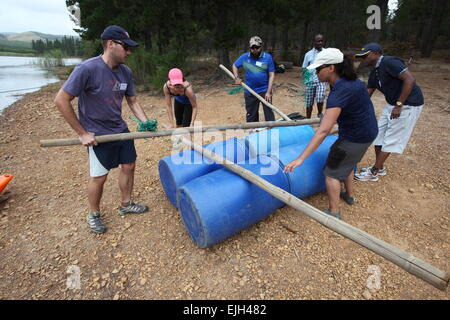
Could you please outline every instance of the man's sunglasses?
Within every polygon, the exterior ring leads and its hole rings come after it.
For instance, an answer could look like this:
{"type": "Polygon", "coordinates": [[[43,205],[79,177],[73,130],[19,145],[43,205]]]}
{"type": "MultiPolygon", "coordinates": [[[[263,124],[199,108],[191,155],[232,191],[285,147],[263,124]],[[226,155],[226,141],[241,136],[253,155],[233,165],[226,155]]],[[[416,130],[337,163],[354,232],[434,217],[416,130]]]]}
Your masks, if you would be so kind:
{"type": "Polygon", "coordinates": [[[125,51],[132,50],[132,47],[131,47],[126,44],[119,41],[113,40],[112,40],[114,43],[119,44],[122,46],[125,51]]]}
{"type": "Polygon", "coordinates": [[[261,46],[253,46],[249,49],[253,50],[257,50],[261,48],[261,46]]]}
{"type": "Polygon", "coordinates": [[[323,69],[331,65],[326,64],[321,66],[320,66],[316,68],[316,72],[317,74],[323,69]]]}

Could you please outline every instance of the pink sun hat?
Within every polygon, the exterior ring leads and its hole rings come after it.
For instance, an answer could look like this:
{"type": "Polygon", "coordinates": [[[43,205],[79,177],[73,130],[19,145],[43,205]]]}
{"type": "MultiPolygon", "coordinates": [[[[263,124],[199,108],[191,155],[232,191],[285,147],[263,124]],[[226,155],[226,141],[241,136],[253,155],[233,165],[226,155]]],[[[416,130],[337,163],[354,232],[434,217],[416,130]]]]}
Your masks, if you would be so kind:
{"type": "Polygon", "coordinates": [[[171,85],[182,84],[184,83],[182,71],[181,70],[177,68],[174,68],[170,70],[168,74],[169,80],[171,85]]]}

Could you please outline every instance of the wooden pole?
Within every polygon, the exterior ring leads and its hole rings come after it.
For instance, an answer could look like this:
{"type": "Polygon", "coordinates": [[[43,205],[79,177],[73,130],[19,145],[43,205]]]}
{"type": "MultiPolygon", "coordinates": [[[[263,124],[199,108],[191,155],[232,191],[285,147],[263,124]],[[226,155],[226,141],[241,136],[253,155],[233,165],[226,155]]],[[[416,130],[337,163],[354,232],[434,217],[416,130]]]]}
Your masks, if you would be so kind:
{"type": "MultiPolygon", "coordinates": [[[[283,119],[287,121],[291,120],[288,116],[279,109],[273,105],[268,102],[253,90],[243,82],[242,81],[242,86],[246,89],[265,105],[273,110],[280,115],[283,119]]],[[[233,73],[229,71],[226,67],[221,64],[220,63],[219,67],[228,74],[231,78],[235,80],[235,77],[233,73]]]]}
{"type": "MultiPolygon", "coordinates": [[[[273,121],[259,122],[243,123],[220,125],[216,125],[196,127],[187,127],[165,130],[154,132],[135,132],[116,134],[97,136],[95,140],[99,143],[102,143],[115,141],[128,140],[157,137],[173,135],[179,135],[187,133],[210,131],[220,131],[232,129],[247,129],[271,127],[298,126],[301,125],[316,124],[320,122],[320,118],[316,118],[312,119],[297,120],[281,121],[273,121]]],[[[70,145],[81,145],[79,138],[69,138],[67,139],[49,139],[40,141],[40,147],[72,146],[70,145]]]]}
{"type": "Polygon", "coordinates": [[[401,249],[387,243],[353,226],[324,213],[316,208],[295,197],[291,194],[280,188],[271,184],[257,175],[210,151],[198,145],[194,144],[183,136],[183,143],[216,162],[222,164],[229,170],[249,181],[288,205],[302,212],[319,223],[368,249],[392,262],[401,268],[441,290],[445,291],[449,281],[449,275],[424,261],[401,249]]]}

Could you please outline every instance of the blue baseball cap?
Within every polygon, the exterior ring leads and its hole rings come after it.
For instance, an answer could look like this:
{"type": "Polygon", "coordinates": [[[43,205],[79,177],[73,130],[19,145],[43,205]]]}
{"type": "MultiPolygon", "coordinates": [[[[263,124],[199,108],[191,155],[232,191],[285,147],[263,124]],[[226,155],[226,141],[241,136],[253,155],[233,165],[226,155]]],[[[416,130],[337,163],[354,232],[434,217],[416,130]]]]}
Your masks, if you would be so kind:
{"type": "Polygon", "coordinates": [[[366,55],[370,52],[377,52],[382,53],[382,47],[377,43],[373,42],[365,45],[361,50],[361,51],[355,54],[355,57],[362,57],[366,55]]]}
{"type": "Polygon", "coordinates": [[[111,25],[113,26],[108,26],[103,32],[101,35],[101,39],[104,40],[120,40],[124,42],[127,45],[131,47],[135,47],[139,45],[140,44],[136,42],[131,39],[128,33],[125,29],[121,27],[116,25],[111,25]]]}

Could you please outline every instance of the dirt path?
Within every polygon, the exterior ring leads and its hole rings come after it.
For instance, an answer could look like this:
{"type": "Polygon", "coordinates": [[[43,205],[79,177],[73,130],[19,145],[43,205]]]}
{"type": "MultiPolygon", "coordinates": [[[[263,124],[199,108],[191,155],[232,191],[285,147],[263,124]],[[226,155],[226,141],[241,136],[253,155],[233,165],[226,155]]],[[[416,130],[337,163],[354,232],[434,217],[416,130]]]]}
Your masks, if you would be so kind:
{"type": "MultiPolygon", "coordinates": [[[[158,160],[171,152],[171,139],[136,140],[138,163],[135,184],[135,199],[152,207],[146,216],[120,218],[116,213],[118,191],[116,170],[111,173],[105,188],[102,205],[108,232],[101,236],[90,234],[85,221],[87,206],[85,192],[87,173],[86,149],[79,147],[39,148],[39,139],[75,137],[52,103],[60,84],[54,84],[29,95],[4,111],[0,118],[0,173],[10,173],[16,176],[7,188],[14,194],[0,206],[0,299],[450,299],[449,291],[442,292],[349,240],[332,232],[293,209],[286,207],[278,210],[265,220],[212,248],[200,250],[190,238],[177,212],[167,200],[160,184],[157,167],[158,160]],[[73,265],[81,269],[81,290],[67,289],[68,268],[73,265]],[[369,290],[365,285],[372,274],[368,267],[381,270],[381,288],[369,290]]],[[[387,163],[389,174],[376,183],[356,183],[357,205],[351,207],[345,204],[341,207],[345,221],[411,253],[445,271],[450,271],[449,140],[449,80],[446,70],[422,65],[420,71],[412,69],[424,92],[426,105],[405,154],[391,157],[387,163]]],[[[232,88],[228,80],[211,85],[199,77],[191,77],[200,105],[198,118],[205,125],[243,122],[245,118],[242,94],[228,95],[227,91],[232,88]]],[[[297,69],[277,76],[273,103],[287,113],[303,110],[303,97],[286,84],[299,84],[299,73],[297,69]]],[[[148,115],[165,124],[167,120],[162,98],[143,92],[138,95],[148,115]]],[[[320,209],[326,208],[326,193],[320,193],[304,200],[320,209]]],[[[379,116],[385,99],[375,94],[374,101],[379,116]]],[[[371,165],[374,156],[371,148],[361,165],[371,165]]],[[[124,119],[131,114],[125,106],[124,119]]],[[[127,120],[133,130],[136,124],[127,120]]]]}

